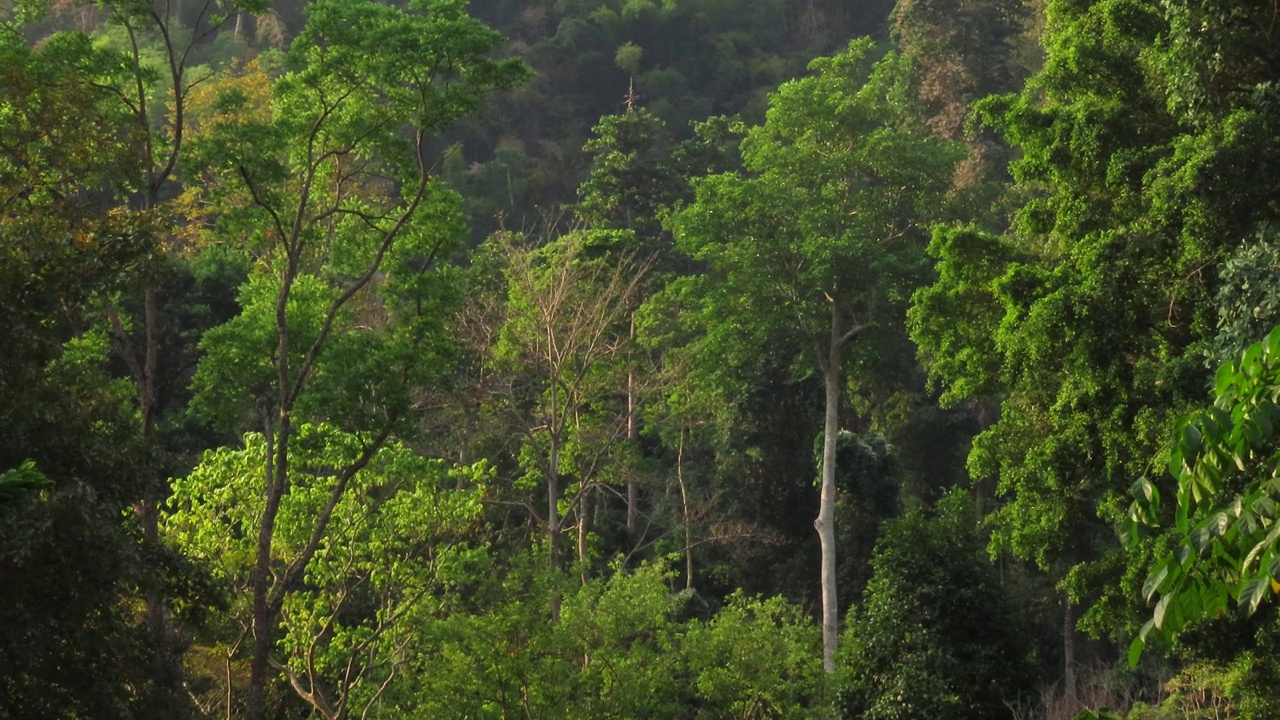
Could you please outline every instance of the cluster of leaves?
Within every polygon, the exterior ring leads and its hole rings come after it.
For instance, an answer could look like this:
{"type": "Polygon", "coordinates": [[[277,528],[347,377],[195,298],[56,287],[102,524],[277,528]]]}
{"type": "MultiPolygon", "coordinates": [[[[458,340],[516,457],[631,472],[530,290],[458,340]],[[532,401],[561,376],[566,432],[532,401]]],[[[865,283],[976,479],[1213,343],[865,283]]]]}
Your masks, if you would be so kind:
{"type": "Polygon", "coordinates": [[[1035,676],[1029,640],[1015,611],[1000,591],[998,574],[984,556],[983,541],[972,524],[972,498],[962,491],[941,499],[932,518],[917,508],[885,523],[872,562],[874,570],[863,603],[853,612],[845,632],[847,665],[838,704],[843,717],[870,720],[926,717],[946,719],[1007,717],[1008,704],[1033,692],[1035,676]]]}
{"type": "MultiPolygon", "coordinates": [[[[329,717],[365,712],[385,694],[402,692],[392,681],[404,673],[401,666],[421,652],[414,629],[416,617],[449,602],[449,597],[470,580],[483,551],[473,533],[488,472],[482,467],[446,470],[443,463],[422,458],[399,444],[385,446],[329,510],[338,521],[322,537],[303,575],[303,586],[290,594],[282,606],[280,647],[285,674],[297,692],[329,717]]],[[[188,477],[175,481],[165,533],[189,557],[210,569],[235,602],[224,622],[230,627],[250,626],[249,605],[258,538],[264,507],[260,470],[268,460],[266,439],[260,434],[248,434],[241,449],[225,448],[209,451],[188,477]]],[[[281,505],[272,556],[273,573],[288,573],[312,541],[314,518],[324,512],[339,479],[331,469],[352,464],[363,449],[358,438],[323,424],[300,427],[296,440],[290,491],[281,505]]]]}
{"type": "MultiPolygon", "coordinates": [[[[1169,459],[1169,471],[1178,482],[1174,515],[1178,544],[1154,564],[1143,588],[1149,602],[1159,596],[1153,615],[1132,647],[1130,660],[1135,662],[1151,632],[1170,639],[1195,621],[1224,613],[1234,600],[1245,614],[1254,614],[1263,601],[1280,589],[1280,525],[1276,521],[1280,459],[1274,439],[1280,420],[1280,330],[1275,330],[1263,341],[1250,345],[1239,358],[1222,365],[1215,376],[1215,404],[1184,420],[1169,459]]],[[[1158,486],[1144,478],[1134,484],[1135,499],[1126,531],[1130,544],[1138,543],[1140,523],[1156,523],[1162,516],[1158,486]]]]}
{"type": "Polygon", "coordinates": [[[672,593],[665,563],[646,563],[631,571],[615,564],[611,573],[577,588],[564,588],[561,623],[546,624],[541,597],[550,578],[533,557],[512,556],[507,565],[489,567],[492,583],[475,589],[471,599],[452,614],[421,626],[429,648],[418,660],[416,711],[439,717],[505,717],[554,713],[559,717],[582,719],[627,716],[697,720],[704,718],[811,718],[821,705],[823,682],[816,630],[799,609],[777,598],[767,600],[736,595],[710,617],[685,619],[701,600],[697,594],[672,593]]]}

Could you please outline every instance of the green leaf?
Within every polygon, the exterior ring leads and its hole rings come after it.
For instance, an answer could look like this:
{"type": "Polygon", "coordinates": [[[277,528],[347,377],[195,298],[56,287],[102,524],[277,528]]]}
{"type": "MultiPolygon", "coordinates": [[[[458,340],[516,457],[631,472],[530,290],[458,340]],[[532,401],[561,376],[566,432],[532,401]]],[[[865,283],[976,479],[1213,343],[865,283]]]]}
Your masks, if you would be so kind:
{"type": "Polygon", "coordinates": [[[1263,598],[1265,598],[1270,589],[1270,576],[1262,575],[1253,578],[1244,584],[1240,589],[1237,595],[1237,603],[1245,608],[1247,614],[1252,615],[1257,609],[1263,598]]]}
{"type": "Polygon", "coordinates": [[[1158,629],[1165,630],[1164,625],[1171,601],[1175,596],[1171,594],[1163,595],[1155,608],[1153,615],[1154,626],[1158,629]]]}
{"type": "Polygon", "coordinates": [[[1276,505],[1275,501],[1270,497],[1266,495],[1261,495],[1254,500],[1251,507],[1254,512],[1262,518],[1271,519],[1275,517],[1276,505]]]}
{"type": "Polygon", "coordinates": [[[1154,626],[1154,620],[1148,620],[1142,627],[1138,637],[1133,640],[1130,645],[1128,655],[1128,661],[1131,668],[1136,667],[1145,648],[1147,635],[1150,633],[1154,626]]]}
{"type": "Polygon", "coordinates": [[[1159,500],[1159,493],[1155,486],[1147,478],[1143,477],[1133,483],[1130,490],[1134,497],[1152,504],[1158,504],[1159,500]]]}
{"type": "Polygon", "coordinates": [[[1225,396],[1238,377],[1233,363],[1228,362],[1221,365],[1215,374],[1214,389],[1215,394],[1219,396],[1225,396]]]}
{"type": "Polygon", "coordinates": [[[1143,587],[1143,596],[1149,603],[1153,596],[1161,587],[1165,580],[1169,575],[1171,562],[1171,558],[1165,558],[1148,577],[1143,587]]]}

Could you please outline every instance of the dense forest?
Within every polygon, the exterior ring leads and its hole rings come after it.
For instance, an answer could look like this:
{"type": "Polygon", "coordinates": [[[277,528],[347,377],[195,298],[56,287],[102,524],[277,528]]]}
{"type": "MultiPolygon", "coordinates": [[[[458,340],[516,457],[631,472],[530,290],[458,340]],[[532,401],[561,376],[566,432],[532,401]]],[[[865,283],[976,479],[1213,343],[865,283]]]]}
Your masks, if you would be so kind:
{"type": "Polygon", "coordinates": [[[0,720],[167,718],[549,718],[969,720],[1276,718],[1280,707],[1280,328],[1280,10],[1268,0],[403,0],[10,0],[0,21],[0,720]]]}

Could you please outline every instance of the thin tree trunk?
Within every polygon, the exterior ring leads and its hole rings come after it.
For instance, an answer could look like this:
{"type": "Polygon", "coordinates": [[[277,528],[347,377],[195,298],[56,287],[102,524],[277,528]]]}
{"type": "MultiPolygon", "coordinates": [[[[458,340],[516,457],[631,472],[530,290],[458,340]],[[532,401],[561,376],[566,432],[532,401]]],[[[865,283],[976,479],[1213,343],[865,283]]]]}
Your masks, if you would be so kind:
{"type": "MultiPolygon", "coordinates": [[[[144,338],[143,361],[140,376],[137,381],[142,423],[142,437],[149,442],[154,440],[158,402],[155,389],[159,346],[156,294],[154,286],[148,283],[143,292],[144,338]]],[[[167,607],[160,589],[154,587],[146,593],[145,603],[148,628],[151,635],[152,651],[157,671],[167,680],[178,673],[176,658],[172,657],[172,644],[167,619],[167,607]]],[[[165,480],[159,476],[152,476],[148,481],[143,493],[140,516],[144,543],[151,546],[158,545],[158,524],[159,506],[163,500],[165,480]]]]}
{"type": "Polygon", "coordinates": [[[686,569],[686,589],[692,589],[694,580],[694,565],[691,550],[691,539],[690,518],[686,486],[684,481],[683,470],[683,456],[685,429],[681,428],[678,444],[676,474],[681,497],[684,537],[684,549],[686,569]]]}
{"type": "MultiPolygon", "coordinates": [[[[634,369],[628,369],[627,380],[627,434],[628,442],[633,444],[637,440],[638,432],[636,417],[636,396],[634,386],[634,369]]],[[[638,493],[638,487],[634,477],[628,474],[627,487],[627,503],[626,528],[629,535],[634,535],[637,523],[638,493]]],[[[629,337],[632,344],[636,342],[636,330],[634,310],[631,314],[629,337]]]]}
{"type": "Polygon", "coordinates": [[[1074,712],[1077,708],[1078,694],[1077,679],[1075,669],[1076,664],[1075,651],[1075,621],[1069,597],[1064,592],[1063,603],[1063,625],[1062,629],[1064,673],[1064,699],[1068,707],[1074,712]]]}
{"type": "MultiPolygon", "coordinates": [[[[115,308],[108,303],[104,308],[121,354],[130,370],[138,398],[142,438],[148,442],[154,441],[158,406],[155,380],[158,369],[159,338],[158,333],[158,312],[155,288],[149,284],[143,290],[143,344],[141,360],[136,354],[127,332],[115,308]]],[[[144,592],[144,610],[153,666],[157,678],[162,678],[165,688],[176,687],[180,673],[179,659],[174,651],[174,643],[168,624],[168,609],[162,592],[157,583],[144,592]]],[[[166,483],[158,468],[154,468],[157,474],[148,478],[136,507],[145,546],[154,547],[158,544],[158,525],[159,507],[165,498],[166,483]]],[[[155,203],[148,200],[148,207],[155,203]]]]}
{"type": "Polygon", "coordinates": [[[829,672],[835,671],[835,655],[838,642],[838,612],[836,578],[836,545],[834,515],[836,494],[835,489],[836,452],[838,434],[838,414],[840,395],[840,373],[843,338],[838,307],[832,302],[831,339],[826,360],[822,367],[825,392],[822,474],[819,513],[814,525],[819,535],[821,547],[821,576],[823,659],[824,669],[829,672]]]}
{"type": "Polygon", "coordinates": [[[275,615],[268,601],[271,583],[270,558],[274,534],[274,524],[279,511],[288,470],[287,446],[290,432],[290,419],[287,412],[281,410],[278,420],[280,427],[274,443],[269,428],[265,434],[266,445],[265,482],[266,500],[263,517],[260,524],[254,570],[251,580],[253,595],[251,616],[252,644],[249,682],[246,697],[246,719],[261,720],[266,716],[266,685],[270,668],[269,659],[274,643],[274,627],[275,615]]]}
{"type": "MultiPolygon", "coordinates": [[[[558,439],[553,429],[550,440],[549,465],[547,476],[548,498],[548,542],[549,566],[554,576],[561,568],[561,561],[559,551],[560,520],[558,510],[559,488],[558,465],[558,439]]],[[[552,623],[559,623],[562,597],[558,591],[553,593],[550,604],[550,615],[552,623]]],[[[555,417],[554,403],[555,404],[553,389],[553,408],[552,417],[555,417]]]]}
{"type": "Polygon", "coordinates": [[[587,560],[587,542],[590,518],[589,498],[588,494],[579,499],[576,511],[578,517],[577,538],[577,546],[578,560],[581,567],[580,580],[582,584],[586,585],[589,579],[587,560]]]}

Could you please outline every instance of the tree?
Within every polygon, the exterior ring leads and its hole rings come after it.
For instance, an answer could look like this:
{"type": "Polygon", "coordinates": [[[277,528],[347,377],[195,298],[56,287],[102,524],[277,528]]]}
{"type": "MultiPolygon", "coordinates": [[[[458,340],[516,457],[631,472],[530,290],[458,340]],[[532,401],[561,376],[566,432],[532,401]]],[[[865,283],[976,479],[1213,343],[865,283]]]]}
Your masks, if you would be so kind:
{"type": "Polygon", "coordinates": [[[983,540],[973,524],[972,499],[963,491],[944,496],[931,516],[918,508],[885,523],[874,554],[873,574],[863,602],[846,629],[849,678],[839,692],[842,717],[869,720],[924,717],[953,720],[1007,717],[1010,704],[1032,689],[1031,647],[999,585],[997,572],[984,555],[983,540]]]}
{"type": "MultiPolygon", "coordinates": [[[[307,26],[291,47],[289,72],[277,82],[268,118],[235,114],[203,136],[192,158],[218,215],[219,232],[242,241],[258,266],[241,293],[242,314],[203,337],[206,354],[197,375],[198,403],[226,424],[244,423],[261,431],[267,443],[263,510],[255,529],[251,666],[246,712],[251,720],[262,717],[280,613],[327,536],[335,512],[353,482],[397,431],[405,431],[412,412],[411,390],[438,368],[446,289],[435,270],[462,232],[455,196],[439,188],[426,156],[427,137],[475,110],[485,93],[518,85],[528,74],[521,62],[489,59],[502,37],[470,17],[453,0],[425,0],[401,9],[362,0],[336,0],[311,5],[307,26]],[[309,537],[284,572],[273,572],[273,552],[281,504],[292,484],[294,429],[312,418],[323,419],[360,438],[361,451],[335,471],[337,479],[308,523],[309,537]]],[[[220,101],[224,108],[245,107],[246,95],[231,87],[220,101]]]]}
{"type": "MultiPolygon", "coordinates": [[[[136,508],[144,539],[158,553],[158,510],[168,492],[165,482],[180,448],[159,430],[166,419],[176,426],[185,393],[197,331],[183,335],[178,326],[191,305],[164,295],[187,270],[177,256],[182,244],[177,227],[182,221],[179,203],[173,202],[179,158],[183,155],[189,94],[210,72],[196,69],[207,57],[208,42],[231,18],[243,13],[266,10],[262,0],[200,0],[194,3],[123,0],[59,3],[36,0],[17,4],[17,19],[31,21],[77,7],[102,24],[39,39],[56,53],[45,58],[61,70],[62,82],[99,96],[95,107],[84,115],[85,127],[101,133],[101,122],[109,119],[115,139],[93,163],[114,167],[97,187],[90,177],[63,176],[78,182],[74,192],[94,199],[98,212],[139,215],[138,223],[148,225],[151,243],[170,252],[150,254],[151,265],[135,269],[128,279],[97,300],[101,322],[110,328],[117,372],[126,373],[133,384],[141,435],[166,453],[150,466],[154,476],[140,490],[136,508]]],[[[172,618],[155,587],[146,600],[153,666],[170,677],[173,705],[186,702],[180,687],[180,653],[172,629],[172,618]]],[[[44,158],[76,163],[84,144],[63,134],[52,144],[63,147],[44,158]]],[[[40,28],[35,22],[25,28],[6,20],[6,43],[20,42],[40,28]]],[[[18,167],[39,161],[45,144],[37,142],[30,150],[14,153],[18,167]]],[[[52,93],[37,91],[49,113],[65,109],[52,93]]],[[[60,123],[46,122],[45,128],[58,128],[60,123]]]]}
{"type": "MultiPolygon", "coordinates": [[[[630,234],[621,241],[654,269],[625,300],[629,325],[628,337],[633,343],[636,339],[636,311],[663,281],[672,257],[669,233],[661,225],[676,204],[691,195],[688,180],[675,165],[675,148],[661,120],[637,104],[631,92],[624,114],[603,117],[594,129],[595,137],[584,144],[584,150],[593,155],[590,174],[579,188],[579,200],[574,213],[592,229],[622,231],[630,234]]],[[[627,374],[627,440],[634,445],[639,439],[639,413],[635,372],[627,374]]],[[[639,486],[633,473],[628,472],[626,530],[635,535],[639,508],[639,486]]]]}
{"type": "MultiPolygon", "coordinates": [[[[467,535],[478,518],[486,471],[481,467],[447,470],[442,462],[424,459],[399,443],[389,442],[350,483],[332,512],[332,528],[323,538],[298,587],[280,608],[282,660],[272,660],[298,696],[326,720],[367,716],[376,708],[395,708],[411,701],[404,677],[408,665],[421,653],[414,625],[418,618],[447,603],[472,570],[479,550],[467,535]]],[[[264,510],[260,469],[267,460],[266,437],[253,433],[246,435],[243,448],[210,450],[188,477],[176,481],[165,534],[189,556],[210,567],[236,601],[230,617],[242,636],[250,627],[256,536],[241,529],[259,526],[264,510]]],[[[271,553],[274,572],[287,571],[310,541],[313,518],[322,513],[335,485],[343,480],[329,469],[353,465],[362,453],[361,438],[324,425],[302,425],[295,435],[290,492],[281,500],[279,527],[271,553]]],[[[228,685],[211,694],[217,698],[234,696],[228,685]]]]}
{"type": "Polygon", "coordinates": [[[844,369],[849,346],[872,343],[874,333],[894,333],[900,325],[896,312],[923,269],[919,227],[936,215],[952,164],[960,158],[955,146],[919,132],[905,111],[909,64],[894,54],[872,65],[870,40],[852,42],[844,53],[812,62],[813,75],[782,86],[772,98],[767,123],[751,130],[742,144],[744,163],[751,176],[735,173],[713,175],[696,182],[697,201],[672,219],[679,247],[708,266],[708,275],[675,282],[671,292],[700,294],[699,313],[709,332],[703,362],[716,366],[741,362],[771,343],[804,348],[795,361],[820,372],[824,389],[824,436],[819,514],[815,524],[822,546],[822,589],[824,658],[827,669],[834,669],[838,614],[835,580],[835,459],[844,369]]]}
{"type": "MultiPolygon", "coordinates": [[[[593,258],[590,243],[609,239],[609,234],[577,231],[558,238],[539,248],[525,248],[509,242],[504,248],[508,294],[506,314],[495,355],[498,365],[512,373],[513,386],[507,400],[518,415],[523,440],[520,455],[526,480],[547,489],[546,517],[538,520],[546,525],[550,569],[563,568],[560,546],[563,518],[567,510],[577,513],[579,560],[586,560],[587,500],[605,473],[610,456],[627,436],[632,407],[617,408],[614,400],[619,387],[625,387],[630,368],[630,340],[625,328],[628,304],[648,271],[648,263],[625,250],[593,258]],[[561,494],[567,490],[573,493],[567,500],[561,494]]],[[[559,618],[558,598],[552,598],[551,616],[559,618]]]]}
{"type": "Polygon", "coordinates": [[[139,433],[127,387],[109,374],[107,336],[95,322],[102,303],[154,262],[157,226],[148,215],[106,212],[101,191],[126,187],[138,177],[129,160],[137,142],[110,89],[124,74],[124,58],[77,35],[55,35],[37,49],[28,48],[15,28],[6,23],[0,45],[0,221],[0,425],[0,617],[13,630],[0,641],[0,715],[11,718],[184,716],[188,709],[178,678],[156,666],[147,627],[137,609],[146,599],[196,595],[200,576],[173,554],[143,541],[136,502],[159,467],[154,445],[139,433]]]}
{"type": "Polygon", "coordinates": [[[941,233],[933,246],[945,268],[936,285],[918,295],[912,330],[937,380],[963,398],[999,400],[1000,419],[975,439],[968,466],[974,479],[994,479],[1003,503],[991,514],[993,547],[1036,562],[1063,591],[1066,691],[1074,693],[1074,606],[1092,604],[1083,624],[1094,633],[1119,638],[1131,632],[1132,579],[1146,574],[1136,567],[1127,572],[1112,532],[1125,513],[1127,490],[1135,478],[1153,475],[1175,418],[1197,403],[1207,376],[1200,361],[1216,322],[1213,304],[1214,268],[1230,247],[1276,213],[1273,199],[1255,195],[1274,151],[1263,127],[1274,127],[1257,71],[1273,48],[1233,68],[1218,64],[1241,47],[1257,51],[1260,26],[1235,20],[1261,11],[1260,5],[1229,11],[1213,3],[1179,2],[1164,8],[1123,0],[1048,4],[1044,67],[1017,93],[980,102],[978,113],[1023,154],[1012,167],[1019,207],[1012,230],[1000,239],[967,230],[941,233]],[[1218,85],[1219,79],[1247,77],[1254,83],[1218,85]]]}
{"type": "MultiPolygon", "coordinates": [[[[1275,453],[1275,426],[1280,417],[1280,405],[1273,389],[1280,366],[1280,331],[1273,330],[1264,340],[1250,345],[1239,357],[1220,366],[1214,382],[1215,403],[1181,421],[1167,467],[1178,483],[1174,510],[1176,547],[1162,555],[1152,568],[1143,589],[1148,602],[1159,596],[1153,615],[1131,647],[1130,660],[1135,664],[1150,634],[1171,640],[1190,624],[1223,612],[1233,601],[1249,616],[1280,586],[1280,527],[1276,522],[1276,491],[1273,480],[1279,459],[1275,453]]],[[[1160,491],[1145,477],[1133,483],[1135,498],[1125,530],[1128,544],[1137,545],[1141,524],[1154,524],[1162,516],[1160,491]]]]}

